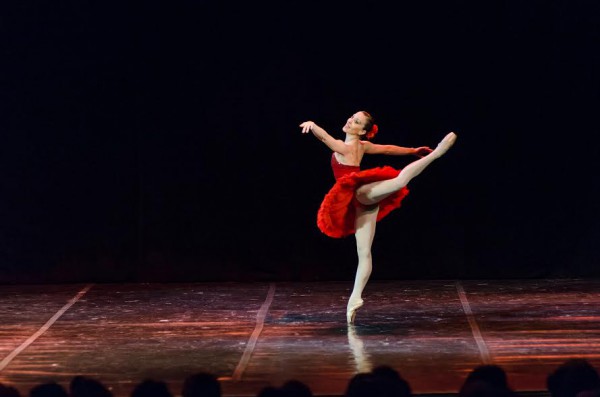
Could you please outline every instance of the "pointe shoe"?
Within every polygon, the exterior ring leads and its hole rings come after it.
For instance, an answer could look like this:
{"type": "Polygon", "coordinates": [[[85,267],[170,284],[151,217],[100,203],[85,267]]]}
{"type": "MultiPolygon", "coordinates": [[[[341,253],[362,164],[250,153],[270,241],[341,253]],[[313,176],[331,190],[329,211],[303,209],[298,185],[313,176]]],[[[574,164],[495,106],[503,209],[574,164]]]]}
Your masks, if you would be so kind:
{"type": "Polygon", "coordinates": [[[349,302],[347,308],[347,323],[349,324],[353,324],[355,318],[356,312],[359,308],[363,306],[364,302],[362,299],[360,299],[354,302],[349,302]]]}
{"type": "Polygon", "coordinates": [[[439,157],[446,153],[452,146],[455,142],[457,138],[457,136],[454,132],[450,132],[439,142],[435,150],[434,149],[434,153],[436,153],[436,157],[439,157]]]}

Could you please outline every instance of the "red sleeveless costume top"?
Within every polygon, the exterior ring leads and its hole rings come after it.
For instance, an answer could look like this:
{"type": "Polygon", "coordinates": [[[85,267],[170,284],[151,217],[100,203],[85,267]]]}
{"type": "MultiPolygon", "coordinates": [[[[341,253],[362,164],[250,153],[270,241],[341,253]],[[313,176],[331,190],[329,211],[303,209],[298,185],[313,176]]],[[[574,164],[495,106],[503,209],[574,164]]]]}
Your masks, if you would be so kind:
{"type": "MultiPolygon", "coordinates": [[[[331,165],[336,182],[323,199],[317,214],[317,225],[322,232],[330,237],[339,238],[355,233],[356,206],[363,206],[355,199],[355,192],[357,188],[365,184],[394,178],[401,172],[389,166],[378,167],[361,171],[359,166],[350,166],[339,163],[332,152],[331,165]]],[[[393,210],[400,207],[402,201],[410,191],[405,187],[390,195],[378,203],[379,209],[377,221],[381,220],[393,210]]]]}

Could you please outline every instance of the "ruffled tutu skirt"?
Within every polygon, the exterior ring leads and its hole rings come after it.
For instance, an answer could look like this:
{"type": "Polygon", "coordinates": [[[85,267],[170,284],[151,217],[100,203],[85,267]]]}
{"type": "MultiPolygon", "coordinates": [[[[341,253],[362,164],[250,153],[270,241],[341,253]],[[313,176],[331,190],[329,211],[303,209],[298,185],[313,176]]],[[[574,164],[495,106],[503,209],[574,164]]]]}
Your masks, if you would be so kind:
{"type": "MultiPolygon", "coordinates": [[[[355,199],[355,192],[361,185],[396,177],[401,171],[388,166],[384,166],[350,173],[340,177],[325,196],[318,211],[317,220],[318,228],[329,237],[338,238],[344,237],[355,233],[356,206],[364,206],[355,199]]],[[[379,209],[377,222],[385,217],[393,210],[400,207],[402,201],[410,191],[405,187],[392,194],[378,203],[379,209]]]]}

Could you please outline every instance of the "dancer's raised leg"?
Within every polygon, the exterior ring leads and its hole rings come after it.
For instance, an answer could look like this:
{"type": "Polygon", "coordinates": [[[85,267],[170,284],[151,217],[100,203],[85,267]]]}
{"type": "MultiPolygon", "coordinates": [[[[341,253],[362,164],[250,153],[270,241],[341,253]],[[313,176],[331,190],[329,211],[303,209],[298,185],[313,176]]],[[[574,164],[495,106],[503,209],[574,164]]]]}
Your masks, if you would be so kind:
{"type": "Polygon", "coordinates": [[[396,178],[376,182],[364,185],[357,189],[356,196],[358,201],[366,205],[376,204],[393,193],[406,186],[412,179],[418,175],[429,165],[435,160],[442,156],[454,143],[457,135],[452,132],[445,136],[435,149],[431,153],[424,157],[411,163],[404,168],[396,178]]]}
{"type": "Polygon", "coordinates": [[[347,322],[350,324],[354,322],[356,310],[363,305],[362,293],[367,283],[372,271],[372,261],[371,248],[375,232],[379,207],[373,206],[369,208],[365,208],[358,206],[356,210],[356,221],[355,219],[356,230],[355,234],[358,260],[357,268],[353,290],[349,299],[347,307],[347,322]]]}

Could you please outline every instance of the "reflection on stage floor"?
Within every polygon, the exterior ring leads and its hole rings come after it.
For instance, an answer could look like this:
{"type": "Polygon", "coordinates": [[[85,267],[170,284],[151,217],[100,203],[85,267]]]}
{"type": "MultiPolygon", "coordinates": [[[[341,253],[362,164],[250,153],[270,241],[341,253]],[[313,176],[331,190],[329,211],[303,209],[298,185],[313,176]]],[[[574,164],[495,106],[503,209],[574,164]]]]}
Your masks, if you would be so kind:
{"type": "Polygon", "coordinates": [[[0,285],[0,382],[15,386],[25,395],[34,384],[52,380],[65,385],[77,374],[95,377],[110,386],[116,397],[127,396],[137,382],[150,378],[167,382],[174,394],[178,396],[184,376],[201,371],[213,372],[221,379],[225,396],[253,396],[266,385],[277,386],[290,379],[302,380],[318,395],[341,395],[353,374],[369,371],[377,365],[391,365],[409,382],[415,394],[455,394],[470,370],[481,364],[496,364],[505,368],[512,388],[521,392],[544,391],[546,375],[568,358],[586,358],[596,366],[600,361],[600,300],[597,280],[479,280],[371,281],[364,294],[365,304],[358,312],[354,326],[345,323],[345,305],[351,286],[350,282],[329,282],[223,283],[12,285],[0,285]]]}

